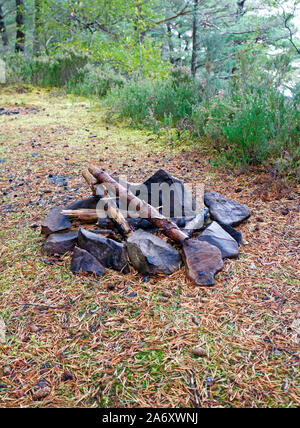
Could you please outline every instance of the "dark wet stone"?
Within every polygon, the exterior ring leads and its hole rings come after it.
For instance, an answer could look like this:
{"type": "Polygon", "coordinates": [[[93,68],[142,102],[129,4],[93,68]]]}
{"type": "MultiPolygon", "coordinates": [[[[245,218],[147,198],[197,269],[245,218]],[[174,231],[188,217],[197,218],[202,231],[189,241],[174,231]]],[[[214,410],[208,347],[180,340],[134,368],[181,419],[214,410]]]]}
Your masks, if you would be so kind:
{"type": "Polygon", "coordinates": [[[100,199],[100,197],[92,197],[86,199],[75,201],[70,204],[65,208],[68,210],[88,209],[96,209],[97,207],[97,205],[100,199]]]}
{"type": "Polygon", "coordinates": [[[13,111],[4,109],[5,108],[1,108],[0,111],[0,116],[5,115],[9,116],[16,115],[20,114],[20,112],[16,110],[13,111]]]}
{"type": "Polygon", "coordinates": [[[40,379],[36,386],[40,388],[44,388],[48,386],[48,382],[45,378],[41,378],[43,379],[40,379]]]}
{"type": "Polygon", "coordinates": [[[213,377],[209,376],[211,377],[207,377],[205,381],[207,386],[213,386],[214,382],[214,381],[213,377]]]}
{"type": "MultiPolygon", "coordinates": [[[[145,219],[139,218],[134,219],[132,218],[126,218],[127,222],[135,229],[141,229],[147,231],[151,231],[151,233],[156,233],[158,230],[152,223],[145,219]]],[[[171,218],[171,219],[179,228],[183,228],[184,229],[188,221],[189,221],[195,218],[193,217],[190,217],[186,218],[171,218]]],[[[115,226],[112,220],[108,218],[104,218],[106,219],[99,219],[98,225],[102,228],[108,228],[113,229],[115,226]]]]}
{"type": "Polygon", "coordinates": [[[76,275],[80,273],[87,273],[94,274],[98,276],[103,276],[105,273],[105,269],[103,265],[91,254],[87,251],[81,248],[75,247],[71,264],[71,269],[72,273],[76,275]]]}
{"type": "Polygon", "coordinates": [[[65,371],[62,376],[62,381],[64,381],[65,382],[70,380],[71,382],[74,378],[74,377],[72,373],[73,372],[67,371],[65,371]]]}
{"type": "Polygon", "coordinates": [[[206,223],[210,222],[210,213],[208,208],[206,208],[208,207],[204,208],[204,224],[208,224],[206,223]]]}
{"type": "Polygon", "coordinates": [[[219,223],[232,226],[236,226],[251,216],[248,207],[237,202],[229,199],[216,192],[209,192],[204,195],[205,204],[210,210],[211,217],[219,223]]]}
{"type": "Polygon", "coordinates": [[[283,216],[287,216],[290,212],[289,208],[283,208],[282,210],[281,208],[281,213],[283,216]]]}
{"type": "Polygon", "coordinates": [[[197,239],[201,241],[205,241],[212,245],[216,246],[221,252],[223,258],[233,258],[239,256],[239,249],[238,244],[235,239],[224,230],[217,222],[213,222],[212,224],[205,229],[197,239]]]}
{"type": "Polygon", "coordinates": [[[180,254],[172,246],[156,236],[138,229],[127,241],[127,245],[129,257],[132,264],[141,274],[164,274],[169,275],[178,270],[181,266],[182,262],[180,254]]]}
{"type": "Polygon", "coordinates": [[[49,180],[53,185],[61,187],[64,187],[68,185],[70,179],[67,177],[63,176],[59,174],[52,177],[49,177],[49,180]]]}
{"type": "Polygon", "coordinates": [[[238,245],[242,245],[243,240],[242,237],[242,233],[239,231],[238,231],[231,226],[220,223],[219,223],[222,228],[230,235],[235,239],[238,244],[238,245]]]}
{"type": "Polygon", "coordinates": [[[46,235],[50,235],[50,234],[67,230],[71,228],[71,223],[68,217],[61,214],[62,210],[66,208],[61,206],[57,206],[52,209],[42,224],[42,234],[46,235]]]}
{"type": "Polygon", "coordinates": [[[130,298],[133,298],[137,296],[137,293],[133,292],[132,291],[129,295],[130,298]]]}
{"type": "Polygon", "coordinates": [[[78,240],[78,246],[88,251],[101,263],[106,267],[111,268],[119,272],[125,273],[129,273],[129,269],[127,260],[125,247],[124,244],[117,242],[113,240],[91,232],[81,228],[79,233],[78,240]]]}
{"type": "Polygon", "coordinates": [[[44,247],[46,252],[49,256],[56,254],[64,254],[68,252],[73,250],[77,243],[78,233],[78,231],[70,231],[72,232],[65,233],[61,233],[51,234],[48,238],[46,242],[44,247]]]}
{"type": "Polygon", "coordinates": [[[214,278],[216,273],[223,269],[223,263],[221,251],[216,247],[208,243],[197,240],[188,240],[184,242],[183,251],[187,271],[187,275],[196,285],[203,286],[210,286],[215,284],[214,278]]]}

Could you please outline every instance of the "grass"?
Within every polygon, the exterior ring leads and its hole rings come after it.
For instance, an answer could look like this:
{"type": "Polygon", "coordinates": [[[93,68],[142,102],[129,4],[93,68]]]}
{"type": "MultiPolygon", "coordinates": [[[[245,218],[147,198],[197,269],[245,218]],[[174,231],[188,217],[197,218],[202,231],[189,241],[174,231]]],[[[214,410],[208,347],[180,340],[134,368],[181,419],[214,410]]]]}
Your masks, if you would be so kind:
{"type": "Polygon", "coordinates": [[[7,325],[7,344],[0,346],[0,407],[295,407],[299,406],[299,328],[297,239],[299,230],[298,189],[254,171],[244,174],[236,170],[213,169],[205,152],[197,152],[187,143],[184,151],[166,144],[166,138],[126,128],[123,124],[107,125],[104,120],[105,112],[83,98],[65,97],[58,92],[30,88],[19,95],[14,87],[1,91],[1,106],[34,106],[39,112],[0,117],[0,159],[6,158],[1,165],[0,191],[4,193],[0,209],[0,315],[7,325]],[[199,288],[188,283],[183,270],[169,277],[153,278],[147,283],[136,271],[125,277],[110,270],[100,281],[90,277],[73,277],[69,271],[70,255],[51,260],[42,253],[43,240],[38,231],[31,228],[32,224],[40,224],[51,207],[88,195],[89,191],[80,175],[82,168],[94,161],[111,172],[122,171],[133,181],[141,181],[161,167],[188,182],[204,182],[207,189],[213,189],[248,205],[254,215],[241,228],[246,245],[242,247],[239,260],[227,261],[213,288],[199,288]],[[68,189],[54,187],[48,180],[49,173],[70,176],[68,189]],[[33,394],[43,382],[50,386],[51,394],[39,401],[34,400],[33,394]],[[193,356],[192,349],[199,346],[206,350],[207,358],[193,356]],[[173,292],[167,301],[161,299],[165,290],[173,292]],[[65,371],[72,372],[72,379],[64,380],[65,371]],[[289,208],[288,216],[282,214],[282,208],[289,208]],[[198,318],[199,326],[192,322],[193,317],[198,318]],[[112,292],[108,288],[110,283],[116,287],[112,292]]]}

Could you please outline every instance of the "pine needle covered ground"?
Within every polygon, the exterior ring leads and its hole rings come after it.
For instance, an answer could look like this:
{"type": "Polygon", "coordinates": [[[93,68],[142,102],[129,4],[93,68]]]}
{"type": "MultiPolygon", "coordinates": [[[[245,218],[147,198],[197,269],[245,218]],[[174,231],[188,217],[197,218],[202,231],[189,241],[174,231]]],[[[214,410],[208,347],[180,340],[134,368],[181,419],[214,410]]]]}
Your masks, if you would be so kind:
{"type": "Polygon", "coordinates": [[[6,324],[6,344],[0,345],[0,407],[299,407],[299,348],[300,328],[299,285],[299,190],[266,173],[261,173],[211,169],[207,155],[186,144],[186,151],[179,151],[167,139],[119,126],[107,126],[103,120],[104,112],[91,105],[87,99],[64,98],[59,92],[42,90],[22,91],[7,89],[0,94],[0,107],[18,110],[20,114],[0,117],[1,200],[0,251],[0,316],[6,324]],[[224,271],[218,275],[216,286],[212,288],[199,288],[188,283],[183,270],[170,277],[152,279],[148,282],[135,272],[125,277],[110,270],[103,279],[96,280],[91,277],[75,277],[69,272],[70,256],[52,259],[42,254],[42,241],[38,226],[51,207],[88,196],[90,192],[81,177],[81,170],[93,161],[111,172],[117,171],[127,175],[131,181],[142,181],[161,167],[187,182],[205,183],[207,189],[218,191],[249,206],[253,214],[250,220],[240,227],[245,241],[239,260],[226,261],[224,271]],[[67,188],[55,186],[49,182],[49,175],[62,174],[70,178],[67,188]],[[202,347],[207,355],[198,358],[192,351],[196,347],[202,347]],[[48,395],[41,398],[36,392],[45,387],[48,395]]]}

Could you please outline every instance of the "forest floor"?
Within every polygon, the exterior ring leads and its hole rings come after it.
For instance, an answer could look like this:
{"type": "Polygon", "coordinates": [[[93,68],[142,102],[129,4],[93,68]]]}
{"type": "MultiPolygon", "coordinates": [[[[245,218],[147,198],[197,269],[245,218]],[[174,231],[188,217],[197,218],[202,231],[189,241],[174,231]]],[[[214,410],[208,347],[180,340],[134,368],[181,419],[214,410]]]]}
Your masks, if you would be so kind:
{"type": "Polygon", "coordinates": [[[0,316],[6,324],[6,343],[0,346],[0,407],[295,407],[300,405],[299,384],[299,340],[300,336],[299,273],[299,190],[269,174],[212,168],[209,162],[209,156],[191,144],[180,150],[172,142],[149,133],[130,129],[121,124],[107,125],[104,120],[105,112],[85,99],[66,97],[58,91],[36,90],[25,91],[8,88],[0,92],[0,106],[19,111],[17,115],[0,115],[0,218],[0,316]],[[240,227],[244,240],[239,260],[226,260],[224,270],[217,277],[216,285],[211,288],[199,288],[187,282],[184,269],[169,277],[153,278],[147,283],[136,271],[126,276],[109,271],[104,278],[97,280],[91,277],[75,277],[69,272],[70,255],[54,260],[43,255],[39,226],[51,207],[85,197],[91,194],[80,175],[83,168],[94,162],[112,172],[117,171],[127,175],[130,181],[143,181],[161,167],[186,182],[204,183],[207,189],[214,190],[249,206],[253,216],[240,227]],[[67,188],[55,186],[49,182],[49,175],[62,174],[70,178],[67,188]],[[204,347],[207,357],[197,357],[191,351],[196,347],[204,347]],[[47,396],[41,397],[35,393],[46,386],[47,396]],[[171,291],[172,297],[164,298],[165,290],[171,291]]]}

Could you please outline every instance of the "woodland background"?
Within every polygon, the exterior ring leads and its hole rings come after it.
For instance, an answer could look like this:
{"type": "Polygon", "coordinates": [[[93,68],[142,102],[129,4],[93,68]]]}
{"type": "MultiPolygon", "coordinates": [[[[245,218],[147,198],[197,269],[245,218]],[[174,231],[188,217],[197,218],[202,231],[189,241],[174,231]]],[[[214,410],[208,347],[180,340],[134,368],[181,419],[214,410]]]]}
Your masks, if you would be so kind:
{"type": "Polygon", "coordinates": [[[127,119],[132,126],[151,129],[156,132],[172,131],[177,145],[185,138],[195,137],[195,144],[205,143],[214,163],[241,165],[244,169],[251,165],[271,165],[279,175],[299,176],[299,103],[300,79],[299,4],[299,0],[227,0],[222,2],[211,0],[82,0],[78,1],[58,0],[0,0],[0,31],[2,39],[0,55],[7,63],[7,82],[59,87],[69,92],[94,98],[101,98],[108,108],[106,120],[127,119]]]}

